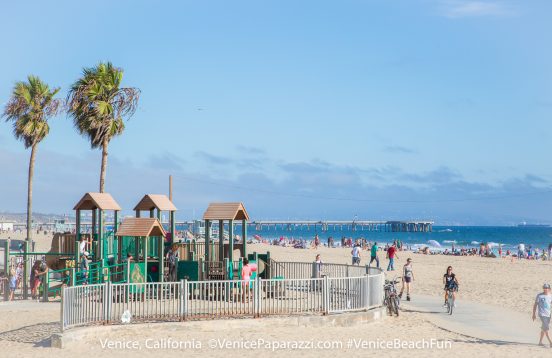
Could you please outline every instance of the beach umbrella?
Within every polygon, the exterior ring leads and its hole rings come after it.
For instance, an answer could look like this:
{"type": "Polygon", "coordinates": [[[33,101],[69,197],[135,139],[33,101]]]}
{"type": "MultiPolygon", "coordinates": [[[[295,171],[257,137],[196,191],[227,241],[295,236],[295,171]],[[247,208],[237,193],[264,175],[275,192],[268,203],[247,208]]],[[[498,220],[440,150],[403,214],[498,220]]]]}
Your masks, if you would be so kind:
{"type": "Polygon", "coordinates": [[[441,244],[435,240],[429,240],[428,243],[429,244],[432,246],[437,247],[441,247],[441,244]]]}

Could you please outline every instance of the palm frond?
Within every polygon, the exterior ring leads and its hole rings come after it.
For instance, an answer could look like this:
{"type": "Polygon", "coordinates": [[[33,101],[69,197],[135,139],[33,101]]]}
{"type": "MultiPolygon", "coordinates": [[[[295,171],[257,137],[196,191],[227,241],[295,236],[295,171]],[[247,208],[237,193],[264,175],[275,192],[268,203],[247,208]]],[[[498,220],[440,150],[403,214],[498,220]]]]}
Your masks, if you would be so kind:
{"type": "Polygon", "coordinates": [[[111,62],[99,64],[91,68],[84,68],[81,77],[72,85],[67,97],[67,110],[77,131],[82,135],[86,136],[90,141],[92,148],[100,147],[104,141],[109,142],[113,137],[121,134],[124,130],[123,118],[129,119],[136,111],[140,94],[140,90],[136,88],[120,88],[123,76],[123,70],[115,67],[111,62]]]}
{"type": "Polygon", "coordinates": [[[62,101],[54,97],[59,92],[59,88],[50,89],[48,85],[40,80],[37,76],[29,75],[26,81],[17,82],[14,86],[11,97],[5,107],[2,115],[7,122],[12,122],[14,136],[18,139],[22,140],[27,148],[43,140],[49,134],[49,126],[47,121],[61,112],[62,108],[62,101]]]}

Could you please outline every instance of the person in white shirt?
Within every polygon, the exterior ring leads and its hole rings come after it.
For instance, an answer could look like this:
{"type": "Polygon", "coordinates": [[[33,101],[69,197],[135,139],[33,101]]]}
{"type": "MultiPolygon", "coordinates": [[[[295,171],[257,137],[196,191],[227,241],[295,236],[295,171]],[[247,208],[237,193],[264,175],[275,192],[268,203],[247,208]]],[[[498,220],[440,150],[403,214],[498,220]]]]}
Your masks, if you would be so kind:
{"type": "Polygon", "coordinates": [[[521,242],[518,246],[518,258],[520,259],[525,257],[525,245],[522,243],[521,242]]]}
{"type": "Polygon", "coordinates": [[[356,244],[353,248],[351,252],[352,258],[352,264],[355,265],[355,264],[358,265],[360,264],[360,248],[359,244],[356,244]]]}
{"type": "Polygon", "coordinates": [[[87,246],[88,242],[87,242],[85,237],[83,236],[82,235],[80,240],[79,247],[79,254],[82,256],[87,250],[87,246]]]}
{"type": "Polygon", "coordinates": [[[552,296],[550,284],[546,283],[543,286],[543,292],[537,295],[535,301],[533,308],[533,313],[532,317],[533,321],[536,320],[537,310],[538,307],[538,315],[541,321],[541,330],[539,344],[540,346],[544,346],[542,342],[545,335],[552,349],[552,341],[549,335],[549,329],[552,311],[551,307],[552,303],[552,296]]]}

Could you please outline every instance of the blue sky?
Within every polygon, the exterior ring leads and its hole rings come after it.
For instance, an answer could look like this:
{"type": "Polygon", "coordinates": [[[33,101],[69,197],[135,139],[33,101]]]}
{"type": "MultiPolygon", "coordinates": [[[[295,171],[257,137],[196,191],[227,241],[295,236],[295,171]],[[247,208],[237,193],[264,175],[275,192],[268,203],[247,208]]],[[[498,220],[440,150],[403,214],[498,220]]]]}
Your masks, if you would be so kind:
{"type": "MultiPolygon", "coordinates": [[[[511,224],[521,221],[552,222],[552,168],[550,161],[552,125],[552,49],[548,44],[552,26],[550,1],[393,0],[345,0],[341,1],[102,1],[10,2],[3,5],[0,21],[3,54],[0,58],[0,105],[5,105],[14,82],[34,73],[62,91],[62,97],[84,67],[108,60],[125,70],[124,85],[142,89],[139,110],[128,123],[124,135],[111,141],[106,189],[126,208],[131,209],[144,193],[166,192],[169,173],[175,177],[175,200],[181,220],[200,215],[209,201],[244,201],[254,218],[365,218],[430,219],[449,224],[511,224]]],[[[35,211],[67,213],[84,192],[98,189],[100,154],[75,132],[68,117],[52,118],[50,136],[39,146],[35,182],[35,211]]],[[[0,128],[0,159],[1,173],[0,211],[25,211],[28,152],[13,137],[9,125],[2,121],[0,128]]]]}

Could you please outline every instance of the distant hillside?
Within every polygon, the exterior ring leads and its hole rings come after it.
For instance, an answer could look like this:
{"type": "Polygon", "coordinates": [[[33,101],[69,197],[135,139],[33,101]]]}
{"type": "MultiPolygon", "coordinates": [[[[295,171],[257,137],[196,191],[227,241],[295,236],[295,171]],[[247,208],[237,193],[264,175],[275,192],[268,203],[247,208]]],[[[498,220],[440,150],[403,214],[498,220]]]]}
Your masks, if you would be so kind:
{"type": "MultiPolygon", "coordinates": [[[[68,218],[70,221],[74,221],[74,216],[66,216],[58,214],[33,213],[33,221],[39,223],[51,222],[55,220],[66,219],[68,218]]],[[[26,213],[20,213],[0,212],[0,221],[4,220],[9,221],[14,221],[18,223],[26,223],[26,213]]]]}

